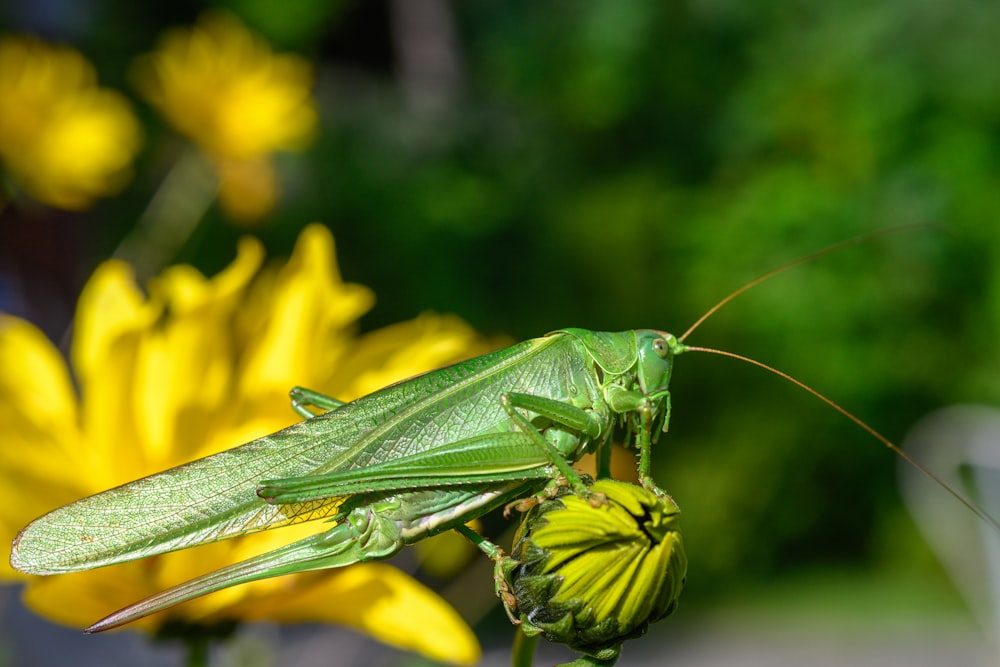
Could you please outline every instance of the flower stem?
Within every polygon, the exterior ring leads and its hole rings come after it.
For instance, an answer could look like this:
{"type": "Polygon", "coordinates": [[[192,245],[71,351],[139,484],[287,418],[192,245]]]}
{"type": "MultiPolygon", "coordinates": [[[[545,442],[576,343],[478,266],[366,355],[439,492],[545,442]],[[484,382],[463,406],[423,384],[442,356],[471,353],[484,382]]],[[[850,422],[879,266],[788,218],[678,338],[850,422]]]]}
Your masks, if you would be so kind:
{"type": "Polygon", "coordinates": [[[187,649],[187,667],[208,667],[209,661],[209,657],[210,639],[205,636],[191,636],[185,642],[187,649]]]}
{"type": "Polygon", "coordinates": [[[189,239],[218,193],[218,181],[211,167],[199,151],[190,147],[177,160],[170,169],[133,229],[122,241],[114,253],[114,257],[128,262],[133,266],[140,284],[168,265],[185,242],[189,239]]]}
{"type": "Polygon", "coordinates": [[[533,655],[539,639],[539,635],[529,636],[525,634],[520,626],[516,630],[512,650],[512,667],[532,667],[533,655]]]}
{"type": "Polygon", "coordinates": [[[228,640],[233,636],[239,626],[238,622],[231,620],[220,621],[214,624],[206,625],[175,620],[168,620],[153,634],[153,640],[157,642],[178,642],[186,648],[187,652],[186,664],[190,667],[207,667],[209,663],[210,649],[213,642],[228,640]]]}

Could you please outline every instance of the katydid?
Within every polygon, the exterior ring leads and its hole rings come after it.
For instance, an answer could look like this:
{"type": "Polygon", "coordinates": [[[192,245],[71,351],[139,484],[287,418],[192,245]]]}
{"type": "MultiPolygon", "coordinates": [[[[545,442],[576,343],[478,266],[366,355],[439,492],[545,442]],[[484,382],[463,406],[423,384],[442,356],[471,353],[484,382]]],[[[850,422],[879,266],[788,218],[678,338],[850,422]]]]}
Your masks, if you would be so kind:
{"type": "MultiPolygon", "coordinates": [[[[400,382],[346,404],[304,389],[292,390],[293,407],[307,420],[241,446],[124,485],[59,508],[28,525],[14,541],[10,565],[24,573],[51,574],[96,568],[308,520],[326,519],[335,525],[313,536],[168,589],[98,621],[87,632],[107,630],[222,588],[274,576],[334,567],[391,556],[410,543],[452,528],[469,535],[464,524],[492,510],[567,485],[582,495],[589,493],[572,464],[586,453],[597,453],[598,476],[607,476],[613,435],[625,432],[624,441],[639,450],[639,482],[656,493],[661,493],[650,475],[651,446],[668,427],[671,407],[669,385],[674,357],[687,351],[722,352],[684,345],[683,340],[704,318],[679,338],[653,329],[608,333],[569,328],[400,382]]],[[[828,399],[805,387],[904,456],[893,444],[828,399]]],[[[804,258],[762,276],[723,300],[704,317],[753,284],[808,259],[804,258]]],[[[996,520],[935,477],[945,488],[996,527],[996,520]]],[[[493,544],[474,539],[489,554],[499,553],[493,544]]],[[[827,253],[856,239],[820,252],[827,253]]]]}

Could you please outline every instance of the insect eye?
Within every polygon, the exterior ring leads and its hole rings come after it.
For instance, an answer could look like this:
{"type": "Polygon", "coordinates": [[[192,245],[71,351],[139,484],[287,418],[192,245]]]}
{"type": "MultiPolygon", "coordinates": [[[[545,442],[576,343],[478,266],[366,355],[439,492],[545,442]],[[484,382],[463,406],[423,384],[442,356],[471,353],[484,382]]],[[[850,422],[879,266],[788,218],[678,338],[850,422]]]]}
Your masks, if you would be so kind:
{"type": "Polygon", "coordinates": [[[669,350],[668,346],[665,340],[661,338],[659,338],[652,341],[652,348],[654,352],[657,356],[661,358],[665,358],[668,356],[669,350]]]}

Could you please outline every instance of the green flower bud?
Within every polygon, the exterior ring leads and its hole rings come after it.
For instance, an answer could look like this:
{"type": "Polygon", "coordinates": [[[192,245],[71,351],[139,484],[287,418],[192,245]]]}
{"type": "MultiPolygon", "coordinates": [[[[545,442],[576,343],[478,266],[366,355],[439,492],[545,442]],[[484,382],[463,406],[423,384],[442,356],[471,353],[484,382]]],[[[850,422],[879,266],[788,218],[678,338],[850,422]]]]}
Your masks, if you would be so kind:
{"type": "Polygon", "coordinates": [[[613,480],[599,480],[591,486],[592,497],[580,498],[567,489],[554,499],[544,501],[526,514],[515,538],[513,561],[506,569],[523,631],[528,635],[543,634],[547,639],[601,659],[615,659],[624,640],[643,635],[649,625],[674,611],[685,579],[687,560],[678,526],[680,510],[670,497],[659,497],[643,487],[613,480]]]}

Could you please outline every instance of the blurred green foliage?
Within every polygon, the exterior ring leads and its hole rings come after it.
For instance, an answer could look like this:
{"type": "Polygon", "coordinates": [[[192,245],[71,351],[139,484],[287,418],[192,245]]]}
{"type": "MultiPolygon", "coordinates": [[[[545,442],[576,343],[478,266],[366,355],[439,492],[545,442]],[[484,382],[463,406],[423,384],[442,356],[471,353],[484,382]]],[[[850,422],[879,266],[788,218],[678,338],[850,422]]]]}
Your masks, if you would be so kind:
{"type": "MultiPolygon", "coordinates": [[[[931,223],[931,227],[872,240],[781,275],[741,297],[694,333],[688,341],[743,353],[792,372],[897,441],[923,412],[955,401],[1000,401],[997,331],[1000,320],[1000,82],[995,67],[1000,5],[974,0],[795,2],[676,1],[427,3],[445,11],[417,19],[397,1],[221,2],[279,48],[305,54],[315,65],[323,131],[310,151],[281,158],[284,199],[271,216],[254,229],[233,227],[214,208],[176,258],[213,273],[231,260],[237,236],[252,231],[281,255],[306,223],[319,219],[335,231],[343,275],[375,289],[380,303],[365,322],[372,327],[430,310],[455,312],[483,331],[525,339],[565,325],[614,330],[652,326],[679,333],[722,296],[766,270],[853,235],[900,224],[931,223]]],[[[685,599],[714,595],[798,568],[847,562],[894,570],[919,567],[935,575],[898,501],[892,456],[870,437],[812,397],[760,371],[727,360],[691,355],[676,362],[673,425],[656,452],[657,477],[681,505],[691,564],[685,599]]],[[[110,255],[142,210],[180,140],[150,121],[148,143],[130,190],[82,215],[4,212],[0,256],[29,318],[40,310],[51,334],[68,315],[76,291],[96,262],[110,255]],[[34,270],[24,258],[49,254],[69,259],[34,270]]],[[[14,5],[1,9],[5,28],[72,42],[96,63],[103,83],[131,93],[125,73],[133,56],[150,48],[165,26],[192,23],[205,5],[199,2],[133,4],[115,0],[14,5]]]]}

